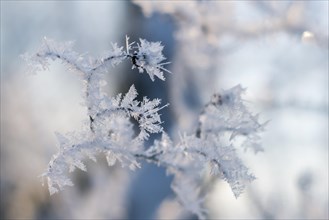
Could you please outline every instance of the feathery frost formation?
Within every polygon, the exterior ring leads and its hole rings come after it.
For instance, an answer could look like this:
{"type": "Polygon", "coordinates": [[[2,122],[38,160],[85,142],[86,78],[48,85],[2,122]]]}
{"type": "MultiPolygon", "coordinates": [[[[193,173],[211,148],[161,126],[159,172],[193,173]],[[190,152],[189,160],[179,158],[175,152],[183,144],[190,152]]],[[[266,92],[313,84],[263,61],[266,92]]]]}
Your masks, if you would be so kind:
{"type": "Polygon", "coordinates": [[[45,38],[40,49],[33,55],[26,54],[22,57],[29,62],[30,71],[34,72],[47,69],[49,65],[49,59],[60,59],[67,65],[70,71],[79,72],[85,85],[84,98],[88,112],[86,125],[81,130],[64,135],[56,133],[59,144],[59,152],[52,157],[47,169],[41,176],[47,180],[50,194],[55,193],[67,186],[73,185],[67,174],[77,168],[88,171],[83,161],[87,158],[96,161],[97,154],[101,153],[105,154],[109,166],[114,165],[117,161],[124,167],[128,167],[133,170],[140,167],[139,160],[144,160],[166,167],[168,173],[174,176],[172,188],[181,204],[188,210],[196,214],[201,219],[206,219],[206,211],[203,206],[206,193],[201,188],[204,174],[208,169],[212,175],[227,181],[236,197],[240,195],[246,187],[246,183],[256,179],[248,170],[236,153],[236,139],[244,139],[242,146],[254,149],[255,152],[261,151],[259,132],[263,130],[265,124],[260,124],[256,115],[250,113],[241,98],[244,89],[238,86],[214,95],[209,103],[205,105],[199,116],[199,122],[193,134],[182,134],[176,144],[163,130],[159,111],[168,105],[160,106],[162,100],[158,99],[149,100],[146,96],[140,101],[136,100],[138,94],[133,84],[125,95],[120,94],[115,97],[109,97],[101,92],[102,76],[112,67],[117,65],[126,59],[130,60],[133,68],[137,68],[141,72],[146,72],[153,82],[156,77],[165,81],[163,73],[169,71],[163,67],[165,58],[162,53],[163,47],[159,42],[149,42],[140,38],[140,44],[130,43],[127,36],[125,49],[116,44],[112,44],[112,50],[108,51],[105,56],[100,59],[93,59],[73,51],[71,42],[61,44],[45,38]],[[162,138],[158,140],[148,149],[144,149],[144,142],[153,133],[162,133],[162,138]],[[133,127],[132,119],[137,122],[139,129],[137,135],[133,127]]]}

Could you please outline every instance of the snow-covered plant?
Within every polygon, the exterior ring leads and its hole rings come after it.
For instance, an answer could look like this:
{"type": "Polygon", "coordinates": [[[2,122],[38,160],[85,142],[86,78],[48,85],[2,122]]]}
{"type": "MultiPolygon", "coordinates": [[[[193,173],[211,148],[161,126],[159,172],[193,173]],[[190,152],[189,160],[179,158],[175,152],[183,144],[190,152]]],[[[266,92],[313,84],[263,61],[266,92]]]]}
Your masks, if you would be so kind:
{"type": "Polygon", "coordinates": [[[24,54],[23,57],[28,63],[32,72],[48,68],[50,60],[59,59],[68,66],[69,71],[78,72],[85,84],[84,91],[84,98],[88,113],[84,127],[80,130],[65,135],[56,133],[59,144],[59,152],[52,157],[47,169],[41,176],[47,179],[50,194],[55,193],[67,186],[73,185],[67,174],[77,168],[87,171],[84,161],[87,157],[96,162],[96,155],[100,153],[105,154],[109,167],[119,161],[123,167],[128,167],[133,170],[141,167],[140,161],[144,160],[165,167],[168,173],[174,177],[172,188],[181,204],[187,209],[202,219],[206,218],[206,211],[203,206],[203,201],[206,195],[200,187],[204,174],[207,170],[215,177],[221,178],[228,182],[235,196],[239,196],[245,188],[247,183],[255,179],[238,156],[236,150],[237,145],[253,148],[255,152],[262,150],[259,141],[259,134],[263,129],[265,125],[258,122],[258,118],[249,111],[241,97],[244,89],[239,85],[214,95],[201,111],[198,119],[199,123],[193,132],[180,134],[180,139],[175,143],[163,129],[159,111],[169,104],[161,106],[161,99],[155,99],[151,100],[145,97],[140,102],[136,99],[138,94],[133,84],[125,95],[120,94],[115,97],[110,97],[101,91],[102,77],[113,67],[125,60],[131,60],[132,68],[136,68],[141,72],[146,72],[153,82],[157,78],[164,80],[164,72],[170,72],[163,67],[165,58],[162,53],[163,47],[160,42],[149,42],[141,38],[139,43],[128,43],[130,38],[126,37],[126,48],[114,44],[104,57],[97,59],[91,58],[73,51],[72,42],[60,43],[44,38],[41,48],[34,54],[24,54]],[[146,149],[144,143],[152,133],[162,133],[162,138],[146,149]],[[134,121],[138,124],[139,132],[134,131],[134,121]]]}

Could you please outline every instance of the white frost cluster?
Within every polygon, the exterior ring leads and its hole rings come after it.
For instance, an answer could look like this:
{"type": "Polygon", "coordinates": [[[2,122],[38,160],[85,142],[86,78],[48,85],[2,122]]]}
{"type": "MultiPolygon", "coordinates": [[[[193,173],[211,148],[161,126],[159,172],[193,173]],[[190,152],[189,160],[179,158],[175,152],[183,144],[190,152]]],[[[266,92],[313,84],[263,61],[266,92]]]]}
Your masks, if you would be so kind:
{"type": "Polygon", "coordinates": [[[243,90],[240,85],[233,88],[214,95],[209,103],[205,105],[199,117],[199,123],[194,133],[182,135],[179,141],[175,144],[163,130],[159,111],[168,105],[160,106],[161,100],[157,99],[150,100],[146,96],[140,101],[136,100],[138,94],[133,84],[125,95],[120,94],[115,97],[109,97],[100,91],[102,75],[108,71],[108,67],[117,65],[125,59],[130,59],[135,67],[142,71],[146,71],[154,81],[154,76],[164,80],[162,62],[165,58],[162,54],[163,47],[159,42],[153,43],[141,39],[136,48],[133,43],[129,43],[127,37],[126,42],[126,50],[113,44],[113,48],[101,60],[86,58],[73,51],[71,43],[59,44],[51,40],[45,39],[41,48],[35,55],[23,56],[35,70],[49,66],[48,59],[60,59],[69,66],[69,70],[80,72],[85,85],[85,102],[88,109],[88,120],[82,130],[64,135],[57,133],[56,135],[59,142],[59,152],[53,156],[46,171],[41,176],[47,180],[50,194],[55,193],[67,186],[74,185],[68,176],[68,172],[72,172],[76,168],[86,171],[87,169],[83,161],[88,158],[96,162],[96,155],[100,153],[105,154],[109,166],[113,165],[118,161],[124,167],[128,167],[133,170],[140,167],[139,159],[145,160],[166,167],[169,174],[174,176],[172,187],[182,205],[188,210],[196,214],[201,219],[206,219],[206,211],[203,207],[203,202],[206,196],[205,190],[202,190],[202,184],[205,171],[210,171],[213,176],[227,181],[236,197],[242,193],[248,183],[255,178],[239,158],[236,152],[235,139],[241,137],[245,139],[244,145],[254,148],[255,152],[261,150],[259,142],[259,133],[263,130],[264,124],[260,124],[257,117],[249,112],[241,97],[243,90]],[[156,140],[150,148],[144,149],[144,142],[153,133],[162,133],[162,140],[156,140]],[[139,129],[138,135],[133,128],[133,120],[137,122],[139,129]]]}
{"type": "Polygon", "coordinates": [[[244,139],[242,145],[245,149],[250,148],[256,153],[263,150],[260,144],[259,145],[260,138],[259,134],[264,130],[266,123],[260,124],[258,118],[258,114],[254,115],[249,111],[241,98],[241,96],[245,90],[239,85],[238,85],[220,94],[215,94],[212,98],[211,102],[207,105],[199,119],[201,133],[205,138],[210,135],[215,135],[223,137],[229,137],[229,142],[232,142],[236,138],[244,139]]]}
{"type": "Polygon", "coordinates": [[[252,115],[245,105],[241,97],[244,89],[239,85],[213,96],[210,102],[206,104],[199,118],[199,125],[194,134],[186,134],[182,135],[178,143],[174,143],[167,134],[163,133],[161,141],[155,141],[153,146],[147,150],[146,155],[158,164],[167,167],[167,172],[174,176],[172,187],[178,197],[178,199],[185,208],[197,215],[201,219],[205,219],[206,213],[202,202],[206,195],[200,191],[201,184],[203,180],[203,174],[209,170],[212,175],[228,182],[236,199],[243,192],[247,184],[255,179],[236,152],[237,146],[235,139],[242,138],[250,144],[248,147],[252,147],[256,153],[261,150],[259,141],[259,134],[264,128],[265,124],[260,124],[256,116],[252,115]]]}
{"type": "Polygon", "coordinates": [[[127,52],[126,53],[131,59],[133,63],[132,69],[137,68],[141,74],[145,71],[150,77],[153,82],[155,80],[154,76],[155,76],[162,80],[166,80],[163,74],[163,71],[170,73],[171,72],[163,67],[171,62],[160,63],[166,59],[163,55],[162,51],[164,47],[161,44],[161,42],[149,42],[144,39],[139,39],[141,44],[137,43],[137,46],[134,46],[135,42],[129,43],[129,39],[130,38],[126,37],[126,48],[127,52]],[[134,50],[131,56],[130,54],[130,50],[134,50]]]}
{"type": "Polygon", "coordinates": [[[166,62],[168,63],[160,63],[165,60],[165,58],[162,54],[161,51],[163,50],[163,46],[158,42],[149,42],[143,39],[140,39],[140,45],[138,45],[138,50],[135,54],[136,58],[136,65],[141,73],[145,70],[149,75],[152,81],[154,81],[154,76],[157,76],[159,79],[164,80],[163,71],[170,72],[162,66],[170,63],[166,62]]]}

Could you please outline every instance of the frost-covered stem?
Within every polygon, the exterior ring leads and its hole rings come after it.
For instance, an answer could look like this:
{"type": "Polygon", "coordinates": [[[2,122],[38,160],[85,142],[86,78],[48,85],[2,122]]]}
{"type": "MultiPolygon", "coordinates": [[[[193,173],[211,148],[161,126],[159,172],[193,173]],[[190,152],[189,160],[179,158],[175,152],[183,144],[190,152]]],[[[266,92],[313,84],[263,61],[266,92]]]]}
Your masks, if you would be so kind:
{"type": "MultiPolygon", "coordinates": [[[[91,92],[91,88],[90,86],[92,79],[95,74],[96,71],[103,66],[105,62],[108,62],[113,59],[118,58],[120,57],[118,56],[112,56],[105,59],[104,58],[104,63],[99,65],[90,70],[84,68],[76,61],[74,61],[65,56],[65,53],[61,54],[53,50],[51,50],[49,46],[47,47],[49,51],[43,54],[37,53],[36,54],[37,57],[44,58],[50,57],[51,58],[56,58],[61,60],[72,67],[78,71],[83,73],[84,75],[88,75],[87,79],[86,92],[86,100],[88,100],[91,92]]],[[[94,133],[94,129],[92,124],[94,120],[94,119],[91,114],[89,114],[90,124],[90,130],[94,133]]],[[[92,111],[92,106],[88,105],[88,112],[92,111]]]]}
{"type": "Polygon", "coordinates": [[[124,58],[124,59],[130,57],[130,54],[122,54],[124,55],[114,56],[110,56],[106,58],[103,58],[101,63],[97,66],[90,70],[94,72],[95,72],[102,68],[103,67],[105,67],[107,63],[108,63],[115,59],[124,58]]]}
{"type": "Polygon", "coordinates": [[[86,83],[87,81],[86,87],[85,96],[87,104],[88,111],[88,115],[90,120],[90,129],[94,134],[94,130],[93,123],[95,119],[95,116],[91,113],[93,112],[99,108],[97,104],[93,99],[95,99],[95,97],[91,97],[91,94],[97,94],[99,97],[101,92],[100,90],[99,83],[97,83],[97,79],[95,78],[97,74],[95,71],[96,70],[93,70],[88,73],[87,72],[87,76],[86,83]],[[93,84],[98,86],[95,88],[92,87],[92,83],[93,84]],[[95,81],[95,83],[92,82],[95,81]]]}
{"type": "MultiPolygon", "coordinates": [[[[94,72],[91,72],[87,79],[86,92],[86,100],[90,99],[89,98],[90,92],[90,83],[93,73],[94,72]]],[[[90,124],[90,128],[91,132],[95,133],[94,132],[93,123],[94,119],[91,114],[89,114],[90,124]]],[[[88,106],[88,112],[90,113],[92,109],[91,106],[88,106]]]]}
{"type": "Polygon", "coordinates": [[[55,58],[59,59],[75,68],[77,70],[83,73],[85,73],[86,70],[76,62],[72,62],[69,58],[64,55],[66,54],[60,54],[55,51],[51,51],[49,47],[48,46],[49,51],[44,54],[36,53],[36,56],[40,58],[45,58],[49,57],[51,58],[55,58]]]}
{"type": "Polygon", "coordinates": [[[163,151],[159,152],[157,152],[153,154],[150,155],[143,153],[134,154],[135,157],[138,158],[145,159],[143,160],[150,161],[155,163],[159,163],[160,161],[158,157],[158,156],[163,154],[163,151]]]}
{"type": "MultiPolygon", "coordinates": [[[[100,63],[100,64],[90,69],[91,68],[85,68],[81,65],[79,63],[77,60],[73,60],[66,56],[65,57],[65,53],[62,54],[57,52],[56,50],[52,50],[46,43],[48,51],[43,54],[37,53],[36,52],[36,56],[40,58],[47,58],[47,57],[55,59],[59,59],[61,60],[86,76],[87,76],[87,80],[86,91],[85,96],[86,94],[86,100],[89,100],[92,88],[90,86],[94,77],[100,69],[104,67],[109,63],[115,59],[124,58],[128,58],[132,56],[129,54],[125,54],[117,56],[110,56],[102,59],[102,61],[97,61],[94,63],[100,63]]],[[[90,129],[93,133],[94,129],[92,124],[94,120],[93,116],[89,113],[90,125],[90,129]]],[[[94,106],[88,105],[88,112],[92,111],[93,107],[94,106]]],[[[97,90],[100,90],[100,88],[97,88],[97,90]]]]}
{"type": "Polygon", "coordinates": [[[150,155],[151,154],[147,154],[144,152],[136,154],[134,154],[134,157],[136,157],[136,159],[142,159],[146,161],[147,162],[156,163],[154,164],[160,165],[165,168],[172,168],[178,171],[179,171],[183,172],[185,169],[184,167],[176,165],[174,165],[170,163],[164,161],[159,158],[159,156],[163,155],[165,153],[161,151],[150,155]]]}
{"type": "Polygon", "coordinates": [[[104,58],[100,61],[96,61],[96,63],[100,63],[96,66],[90,69],[86,69],[81,66],[78,62],[74,62],[67,57],[63,54],[59,54],[58,52],[54,51],[52,51],[48,46],[49,51],[44,54],[36,53],[36,56],[42,58],[47,58],[47,57],[60,59],[61,60],[75,68],[76,70],[80,71],[85,74],[88,73],[92,75],[93,72],[97,72],[98,71],[103,67],[108,66],[106,65],[112,61],[112,60],[117,59],[123,58],[124,59],[129,58],[133,64],[137,67],[145,68],[143,66],[139,66],[136,62],[139,58],[136,54],[125,53],[122,55],[115,56],[111,56],[104,58]]]}

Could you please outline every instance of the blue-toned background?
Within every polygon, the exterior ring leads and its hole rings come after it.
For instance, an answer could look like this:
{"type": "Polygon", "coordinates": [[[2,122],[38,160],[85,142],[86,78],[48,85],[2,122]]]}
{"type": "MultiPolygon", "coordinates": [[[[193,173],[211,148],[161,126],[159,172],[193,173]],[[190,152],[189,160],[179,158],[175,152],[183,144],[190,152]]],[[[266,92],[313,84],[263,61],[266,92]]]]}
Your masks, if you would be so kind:
{"type": "Polygon", "coordinates": [[[104,158],[100,155],[97,163],[87,161],[87,173],[78,170],[70,175],[76,185],[50,197],[46,186],[42,186],[38,177],[45,170],[52,155],[57,152],[56,131],[63,133],[79,129],[86,116],[86,110],[82,103],[81,93],[83,86],[77,75],[69,73],[61,63],[56,61],[51,64],[50,70],[31,75],[26,73],[26,64],[19,56],[24,53],[36,51],[44,36],[60,41],[75,40],[75,49],[95,57],[99,56],[110,47],[112,41],[124,46],[126,34],[134,41],[144,38],[150,41],[161,41],[165,47],[164,54],[172,63],[167,67],[174,73],[166,75],[167,80],[152,82],[147,75],[132,69],[128,61],[109,71],[105,91],[111,95],[127,91],[131,84],[135,85],[141,96],[158,97],[172,105],[162,111],[165,130],[175,138],[179,132],[189,132],[197,114],[211,93],[240,84],[248,89],[245,98],[256,112],[261,112],[262,121],[271,120],[263,137],[264,152],[255,155],[250,152],[240,154],[246,164],[257,178],[240,198],[235,199],[226,182],[220,181],[213,183],[206,204],[210,218],[307,219],[328,219],[328,1],[251,1],[213,2],[211,6],[194,7],[194,1],[159,1],[155,7],[149,0],[141,2],[137,5],[129,1],[1,1],[1,219],[155,219],[196,218],[182,210],[170,188],[171,178],[167,176],[164,169],[151,164],[143,163],[142,169],[132,172],[118,166],[108,167],[104,158]],[[156,12],[145,17],[141,5],[147,15],[151,10],[156,12]]]}

